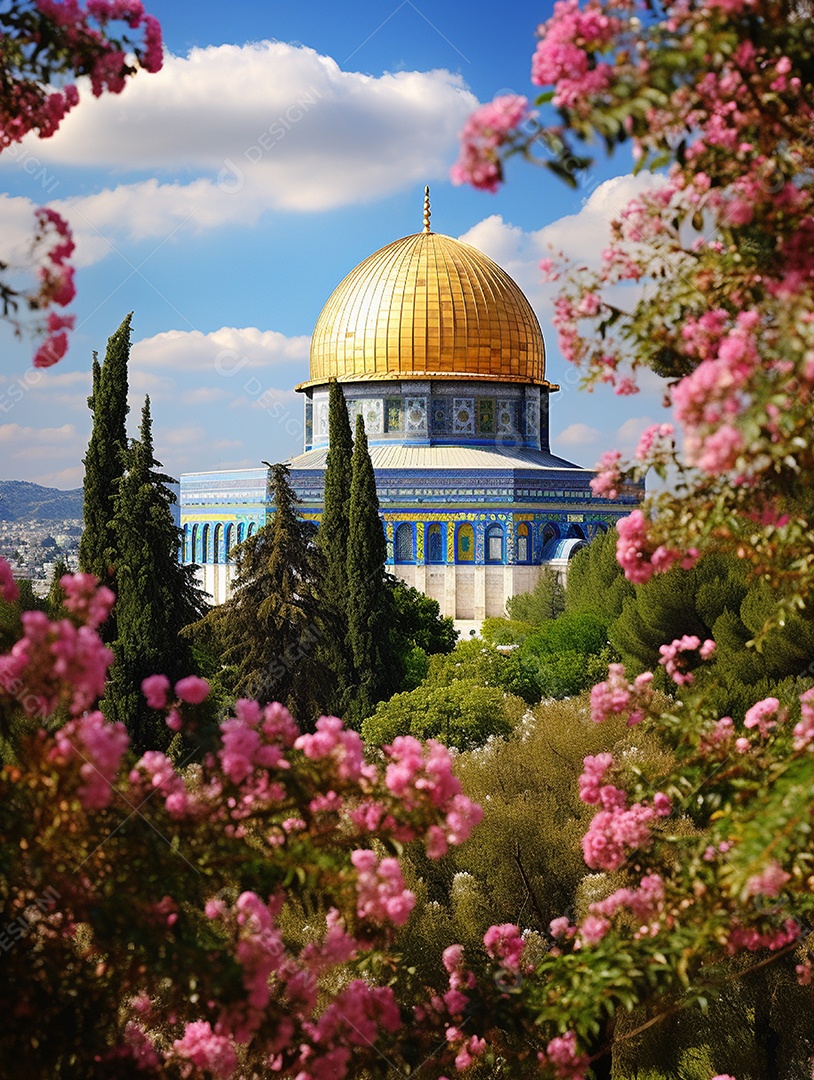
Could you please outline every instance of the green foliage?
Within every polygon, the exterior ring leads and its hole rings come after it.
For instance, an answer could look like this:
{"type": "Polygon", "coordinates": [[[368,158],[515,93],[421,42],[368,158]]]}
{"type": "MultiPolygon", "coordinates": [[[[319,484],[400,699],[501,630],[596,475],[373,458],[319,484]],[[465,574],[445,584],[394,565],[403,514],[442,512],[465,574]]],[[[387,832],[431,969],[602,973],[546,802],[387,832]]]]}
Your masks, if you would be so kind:
{"type": "Polygon", "coordinates": [[[490,617],[483,621],[481,628],[481,636],[485,642],[495,645],[502,645],[521,644],[530,633],[535,629],[531,624],[499,617],[490,617]]]}
{"type": "Polygon", "coordinates": [[[620,615],[626,598],[633,595],[634,588],[626,579],[616,559],[616,544],[618,537],[615,528],[608,532],[598,534],[588,546],[579,550],[569,562],[565,594],[565,607],[568,612],[589,611],[600,619],[608,626],[620,615]]]}
{"type": "Polygon", "coordinates": [[[622,612],[609,628],[608,637],[631,673],[652,669],[656,674],[656,684],[669,691],[675,688],[659,665],[659,646],[687,634],[695,634],[702,640],[713,637],[717,645],[713,660],[698,671],[719,711],[741,718],[749,705],[762,696],[781,696],[791,699],[809,686],[814,674],[810,661],[814,647],[814,619],[809,608],[788,616],[783,627],[762,632],[775,604],[775,597],[765,581],[749,582],[742,562],[728,553],[705,555],[690,571],[674,569],[634,588],[633,595],[625,600],[622,612]]]}
{"type": "Polygon", "coordinates": [[[372,712],[378,702],[389,696],[400,683],[399,668],[390,639],[392,612],[391,593],[385,581],[386,542],[380,516],[375,480],[362,417],[358,415],[353,455],[347,557],[347,607],[348,637],[354,668],[353,682],[347,693],[344,714],[347,720],[357,725],[372,712]]]}
{"type": "MultiPolygon", "coordinates": [[[[93,417],[91,437],[83,463],[85,467],[83,499],[84,526],[79,549],[79,564],[82,571],[94,574],[105,584],[115,588],[115,554],[117,545],[113,521],[113,501],[124,466],[127,443],[125,422],[128,411],[128,368],[132,311],[108,340],[104,363],[100,365],[94,353],[92,392],[87,402],[93,417]]],[[[115,609],[105,628],[105,637],[111,641],[115,636],[115,609]]]]}
{"type": "Polygon", "coordinates": [[[161,714],[147,707],[140,684],[147,675],[165,673],[173,682],[195,671],[189,643],[179,634],[185,626],[202,617],[206,604],[195,582],[193,568],[179,562],[177,555],[183,534],[174,523],[171,508],[176,496],[167,486],[172,479],[157,471],[162,465],[154,456],[149,396],[143,406],[139,440],[133,440],[127,452],[125,472],[117,484],[113,504],[112,530],[116,541],[117,610],[117,636],[113,644],[114,662],[111,668],[102,707],[107,718],[125,723],[136,751],[167,747],[172,737],[161,714]]]}
{"type": "Polygon", "coordinates": [[[451,685],[430,687],[422,686],[414,690],[394,695],[389,701],[380,703],[373,714],[363,721],[361,730],[364,740],[373,745],[389,745],[398,735],[412,735],[420,739],[433,738],[462,751],[481,745],[493,737],[506,737],[521,717],[526,707],[521,698],[506,694],[499,687],[486,687],[469,680],[461,680],[451,685]]]}
{"type": "Polygon", "coordinates": [[[426,682],[427,686],[449,686],[460,680],[468,680],[482,686],[493,686],[520,697],[529,704],[540,701],[541,691],[533,670],[526,665],[517,650],[502,654],[495,646],[477,639],[459,642],[448,655],[431,657],[426,682]]]}
{"type": "Polygon", "coordinates": [[[594,810],[579,801],[576,781],[582,770],[584,756],[608,750],[631,736],[621,720],[599,725],[592,723],[585,697],[563,702],[543,702],[504,739],[493,740],[456,758],[456,770],[466,794],[484,806],[484,818],[469,840],[440,860],[429,860],[415,844],[408,849],[408,858],[423,886],[426,902],[401,936],[405,963],[415,963],[430,985],[440,987],[444,974],[437,969],[438,949],[455,940],[467,946],[467,957],[481,954],[483,934],[490,925],[509,922],[545,935],[552,918],[574,911],[578,886],[587,873],[581,850],[581,837],[594,810]]]}
{"type": "Polygon", "coordinates": [[[458,639],[452,618],[441,616],[438,602],[397,579],[390,578],[391,631],[391,642],[395,658],[399,666],[401,691],[415,689],[426,677],[429,667],[428,655],[438,653],[449,653],[458,639]]]}
{"type": "Polygon", "coordinates": [[[546,622],[537,630],[526,637],[519,651],[518,663],[526,672],[531,672],[539,688],[539,697],[559,699],[580,693],[606,676],[608,662],[615,658],[608,646],[606,629],[600,618],[586,611],[576,611],[563,613],[559,618],[546,622]]]}
{"type": "Polygon", "coordinates": [[[551,567],[545,566],[540,569],[540,575],[532,593],[522,593],[509,598],[505,604],[510,620],[538,626],[547,621],[555,618],[565,609],[565,594],[559,573],[551,567]]]}
{"type": "Polygon", "coordinates": [[[227,667],[222,676],[231,692],[239,696],[251,696],[262,702],[280,701],[288,706],[300,725],[308,729],[325,708],[330,692],[330,673],[317,658],[317,647],[332,631],[330,616],[320,598],[319,584],[324,578],[324,559],[314,541],[313,526],[296,516],[297,500],[289,484],[287,467],[275,464],[270,474],[275,510],[272,520],[236,549],[232,596],[224,604],[211,610],[191,632],[199,647],[212,654],[217,651],[227,667]]]}

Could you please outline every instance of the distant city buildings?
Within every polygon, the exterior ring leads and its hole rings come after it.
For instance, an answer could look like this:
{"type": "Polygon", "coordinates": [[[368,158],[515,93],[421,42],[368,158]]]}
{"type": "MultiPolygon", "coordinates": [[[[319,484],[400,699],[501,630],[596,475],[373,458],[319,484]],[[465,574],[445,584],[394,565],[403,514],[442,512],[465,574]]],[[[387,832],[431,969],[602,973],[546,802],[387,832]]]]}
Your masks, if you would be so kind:
{"type": "Polygon", "coordinates": [[[0,521],[0,554],[8,560],[15,578],[30,580],[35,593],[42,595],[48,591],[55,567],[61,558],[70,571],[78,570],[78,550],[83,524],[82,519],[71,518],[62,520],[48,520],[0,521]]]}

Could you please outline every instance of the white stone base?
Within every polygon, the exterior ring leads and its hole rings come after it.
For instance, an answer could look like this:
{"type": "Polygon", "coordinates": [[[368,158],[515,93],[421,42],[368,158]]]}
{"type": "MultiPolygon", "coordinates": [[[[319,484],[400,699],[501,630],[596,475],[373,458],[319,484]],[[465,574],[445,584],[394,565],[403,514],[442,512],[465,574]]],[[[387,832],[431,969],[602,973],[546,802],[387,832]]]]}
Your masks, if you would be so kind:
{"type": "MultiPolygon", "coordinates": [[[[485,618],[506,616],[505,602],[513,595],[533,591],[542,571],[542,566],[520,565],[511,566],[495,565],[479,566],[462,564],[452,565],[399,565],[388,568],[396,577],[439,602],[442,615],[453,618],[462,638],[466,638],[473,627],[480,633],[480,625],[485,618]]],[[[198,569],[197,579],[212,604],[222,604],[228,598],[234,570],[227,564],[206,564],[198,569]]],[[[563,560],[563,566],[556,566],[563,576],[567,562],[563,560]]]]}
{"type": "Polygon", "coordinates": [[[462,564],[452,565],[398,565],[391,568],[395,576],[439,602],[442,615],[452,617],[455,621],[479,628],[484,618],[506,616],[505,602],[512,596],[533,590],[542,572],[542,566],[522,565],[509,566],[497,565],[478,566],[462,564]]]}

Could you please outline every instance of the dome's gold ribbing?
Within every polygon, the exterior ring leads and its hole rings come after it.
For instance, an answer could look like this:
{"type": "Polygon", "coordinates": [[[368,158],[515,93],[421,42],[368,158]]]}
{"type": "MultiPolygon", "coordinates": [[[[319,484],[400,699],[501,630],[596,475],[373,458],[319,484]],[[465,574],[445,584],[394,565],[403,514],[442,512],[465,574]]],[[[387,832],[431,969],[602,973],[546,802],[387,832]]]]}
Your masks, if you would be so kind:
{"type": "Polygon", "coordinates": [[[544,341],[536,316],[519,287],[496,263],[478,250],[458,240],[430,231],[429,189],[425,190],[424,231],[396,241],[362,261],[336,288],[320,314],[312,338],[309,386],[336,378],[341,381],[417,379],[469,379],[546,385],[544,341]]]}

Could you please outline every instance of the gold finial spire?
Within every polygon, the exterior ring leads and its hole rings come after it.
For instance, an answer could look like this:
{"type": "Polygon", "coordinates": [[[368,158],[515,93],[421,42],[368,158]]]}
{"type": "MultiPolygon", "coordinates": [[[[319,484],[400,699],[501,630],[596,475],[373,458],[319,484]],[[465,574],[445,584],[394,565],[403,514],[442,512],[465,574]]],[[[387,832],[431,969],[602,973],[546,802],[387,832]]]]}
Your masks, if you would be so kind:
{"type": "Polygon", "coordinates": [[[424,226],[423,230],[426,234],[431,232],[430,225],[430,216],[431,218],[430,203],[429,186],[425,186],[424,201],[423,220],[424,226]]]}

